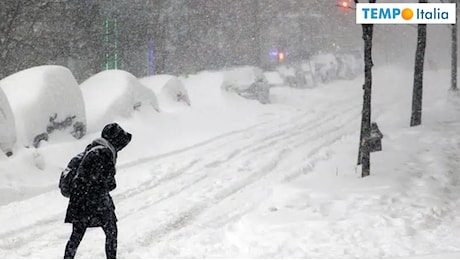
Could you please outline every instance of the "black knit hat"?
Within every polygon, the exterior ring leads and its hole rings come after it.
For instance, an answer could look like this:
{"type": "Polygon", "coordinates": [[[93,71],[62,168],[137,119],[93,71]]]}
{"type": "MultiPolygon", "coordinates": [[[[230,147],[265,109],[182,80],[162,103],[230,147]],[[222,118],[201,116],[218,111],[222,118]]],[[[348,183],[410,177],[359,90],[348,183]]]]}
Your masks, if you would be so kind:
{"type": "Polygon", "coordinates": [[[107,125],[106,125],[102,131],[101,137],[105,139],[111,143],[117,151],[119,151],[125,147],[131,140],[132,136],[131,134],[125,131],[116,123],[111,123],[107,125]]]}

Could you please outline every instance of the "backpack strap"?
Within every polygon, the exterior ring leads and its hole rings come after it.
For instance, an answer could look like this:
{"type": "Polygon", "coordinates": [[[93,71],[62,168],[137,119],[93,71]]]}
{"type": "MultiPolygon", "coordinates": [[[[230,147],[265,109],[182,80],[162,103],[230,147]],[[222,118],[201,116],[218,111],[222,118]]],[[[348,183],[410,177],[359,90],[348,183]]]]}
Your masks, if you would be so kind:
{"type": "Polygon", "coordinates": [[[116,160],[116,152],[113,146],[106,140],[102,138],[98,138],[93,141],[93,145],[95,143],[92,147],[88,149],[88,148],[83,152],[77,155],[78,156],[81,158],[79,162],[79,164],[76,168],[78,169],[79,167],[83,162],[86,158],[88,154],[102,148],[107,148],[111,151],[112,155],[112,159],[115,166],[116,160]]]}
{"type": "Polygon", "coordinates": [[[91,150],[99,146],[99,145],[104,146],[104,147],[109,149],[110,150],[112,154],[112,158],[114,165],[116,164],[117,154],[116,150],[110,142],[103,138],[98,138],[93,141],[93,142],[99,144],[95,146],[89,150],[91,150]]]}

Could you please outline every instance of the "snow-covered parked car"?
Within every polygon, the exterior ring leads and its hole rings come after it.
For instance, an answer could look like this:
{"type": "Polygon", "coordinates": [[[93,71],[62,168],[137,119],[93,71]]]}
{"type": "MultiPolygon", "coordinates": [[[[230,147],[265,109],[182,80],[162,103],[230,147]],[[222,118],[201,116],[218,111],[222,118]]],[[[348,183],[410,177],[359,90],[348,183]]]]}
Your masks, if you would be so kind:
{"type": "Polygon", "coordinates": [[[258,100],[260,103],[265,104],[270,103],[269,91],[269,85],[261,69],[256,67],[246,66],[247,67],[234,68],[223,72],[222,90],[234,92],[241,96],[245,98],[250,99],[258,100]]]}
{"type": "Polygon", "coordinates": [[[338,62],[334,54],[330,53],[321,54],[313,55],[310,60],[311,65],[313,72],[313,76],[316,82],[329,82],[336,79],[337,77],[338,66],[338,62]]]}
{"type": "Polygon", "coordinates": [[[275,71],[265,71],[267,72],[263,72],[265,79],[266,77],[267,82],[270,87],[278,87],[285,86],[285,83],[283,78],[280,73],[281,72],[275,71]]]}
{"type": "Polygon", "coordinates": [[[16,142],[16,130],[14,116],[11,107],[4,91],[0,87],[0,150],[8,156],[11,156],[13,151],[14,145],[16,142]]]}
{"type": "MultiPolygon", "coordinates": [[[[38,147],[42,140],[52,139],[52,134],[58,132],[64,132],[76,138],[81,138],[86,132],[86,122],[83,98],[77,82],[70,70],[62,66],[47,65],[32,68],[18,72],[5,78],[0,81],[0,87],[3,91],[10,106],[14,119],[18,145],[38,147]]],[[[4,110],[3,104],[1,109],[4,110]]]]}
{"type": "Polygon", "coordinates": [[[314,79],[313,72],[313,67],[309,59],[306,61],[302,61],[299,66],[299,69],[300,73],[305,80],[305,87],[308,88],[312,88],[316,86],[316,83],[314,79]]]}
{"type": "Polygon", "coordinates": [[[295,87],[298,85],[298,81],[296,77],[296,71],[294,67],[285,65],[281,65],[281,66],[276,67],[276,71],[280,74],[286,84],[287,85],[291,87],[295,87]]]}
{"type": "Polygon", "coordinates": [[[84,98],[89,132],[93,132],[100,131],[104,125],[113,121],[119,116],[124,117],[130,117],[135,110],[141,109],[141,107],[152,107],[159,112],[158,102],[154,92],[141,84],[137,78],[128,72],[120,70],[107,70],[94,75],[82,83],[80,86],[84,98]]]}
{"type": "Polygon", "coordinates": [[[190,98],[188,93],[183,83],[178,77],[170,75],[155,75],[140,79],[140,82],[145,86],[155,92],[158,98],[160,103],[182,103],[190,106],[191,104],[190,98]]]}
{"type": "Polygon", "coordinates": [[[296,63],[289,66],[285,65],[279,66],[276,69],[281,75],[288,86],[295,88],[311,88],[315,87],[315,83],[313,79],[312,73],[310,69],[310,66],[306,66],[302,63],[296,63]]]}
{"type": "Polygon", "coordinates": [[[336,58],[338,63],[337,76],[340,79],[353,79],[355,78],[363,72],[363,61],[356,56],[351,53],[337,53],[336,58]]]}

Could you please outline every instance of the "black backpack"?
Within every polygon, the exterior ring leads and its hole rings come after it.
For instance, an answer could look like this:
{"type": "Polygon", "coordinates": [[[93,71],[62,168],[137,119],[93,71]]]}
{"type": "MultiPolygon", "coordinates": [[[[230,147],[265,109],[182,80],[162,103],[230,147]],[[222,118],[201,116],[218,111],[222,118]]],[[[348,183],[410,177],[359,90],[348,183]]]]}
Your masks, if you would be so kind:
{"type": "Polygon", "coordinates": [[[81,153],[80,153],[71,159],[67,166],[62,172],[60,177],[59,186],[62,195],[65,197],[69,198],[70,196],[70,191],[72,182],[75,177],[77,173],[77,170],[81,163],[86,153],[86,151],[81,153]]]}

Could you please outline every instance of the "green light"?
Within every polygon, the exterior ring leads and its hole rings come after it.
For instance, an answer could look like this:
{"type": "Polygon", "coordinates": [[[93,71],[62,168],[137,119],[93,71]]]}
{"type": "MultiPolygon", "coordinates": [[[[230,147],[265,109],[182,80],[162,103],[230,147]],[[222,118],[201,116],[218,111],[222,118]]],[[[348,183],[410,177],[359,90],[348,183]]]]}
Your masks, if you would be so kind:
{"type": "Polygon", "coordinates": [[[114,41],[115,46],[114,61],[114,69],[118,69],[118,27],[117,20],[115,17],[114,22],[114,33],[115,37],[114,41]]]}
{"type": "Polygon", "coordinates": [[[105,21],[105,39],[104,44],[105,48],[105,65],[104,63],[105,70],[114,69],[118,69],[118,26],[116,17],[113,21],[110,17],[107,17],[105,21]]]}

